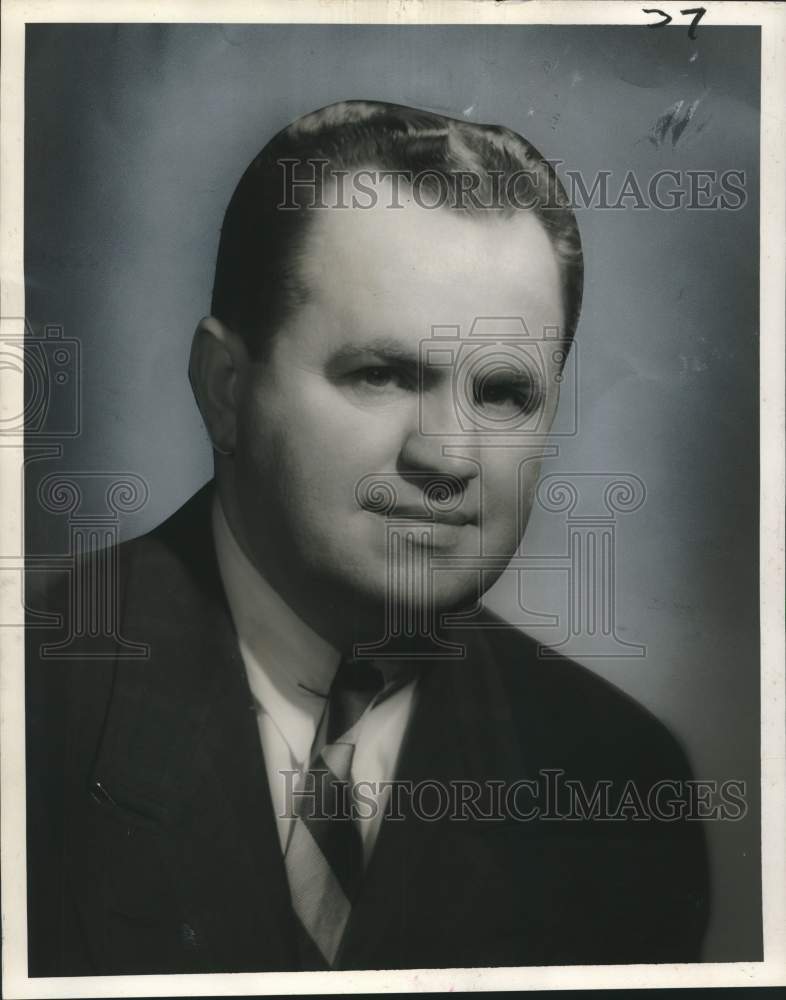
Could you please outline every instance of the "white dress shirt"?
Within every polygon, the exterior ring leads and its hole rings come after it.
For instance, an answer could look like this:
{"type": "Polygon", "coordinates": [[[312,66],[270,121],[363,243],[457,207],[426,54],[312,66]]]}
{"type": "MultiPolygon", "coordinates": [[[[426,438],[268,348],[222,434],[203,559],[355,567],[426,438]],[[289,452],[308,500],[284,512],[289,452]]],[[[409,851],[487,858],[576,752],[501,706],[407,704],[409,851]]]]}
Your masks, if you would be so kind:
{"type": "MultiPolygon", "coordinates": [[[[295,770],[302,775],[308,770],[313,744],[327,704],[328,693],[342,655],[303,622],[249,561],[231,531],[217,496],[213,508],[213,528],[219,569],[238,636],[240,650],[257,708],[258,726],[282,851],[285,853],[294,820],[286,800],[287,784],[282,772],[295,770]]],[[[360,721],[352,765],[352,781],[373,783],[374,791],[363,785],[362,798],[376,800],[376,810],[363,808],[357,818],[367,862],[377,837],[389,792],[379,791],[378,783],[394,779],[399,752],[414,699],[416,680],[412,680],[377,705],[372,704],[360,721]]],[[[289,781],[299,784],[299,776],[289,781]]]]}

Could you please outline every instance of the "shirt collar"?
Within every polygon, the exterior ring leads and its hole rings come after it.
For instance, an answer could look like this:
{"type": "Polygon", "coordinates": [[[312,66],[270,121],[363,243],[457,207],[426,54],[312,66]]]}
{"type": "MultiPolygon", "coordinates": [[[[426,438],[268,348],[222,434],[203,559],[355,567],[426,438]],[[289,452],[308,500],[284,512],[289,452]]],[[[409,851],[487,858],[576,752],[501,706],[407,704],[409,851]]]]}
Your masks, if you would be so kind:
{"type": "Polygon", "coordinates": [[[341,658],[341,654],[304,623],[252,564],[239,545],[228,523],[217,494],[213,506],[213,528],[218,564],[248,675],[251,691],[258,703],[271,717],[288,743],[295,758],[300,762],[307,759],[318,723],[341,658]]]}

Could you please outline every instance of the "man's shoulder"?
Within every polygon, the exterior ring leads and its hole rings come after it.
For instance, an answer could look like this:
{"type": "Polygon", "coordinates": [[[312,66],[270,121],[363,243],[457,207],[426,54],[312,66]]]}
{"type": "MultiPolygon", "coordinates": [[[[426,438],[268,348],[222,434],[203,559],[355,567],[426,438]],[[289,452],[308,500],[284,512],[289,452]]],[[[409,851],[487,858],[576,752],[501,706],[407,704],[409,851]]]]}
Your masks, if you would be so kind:
{"type": "Polygon", "coordinates": [[[210,562],[214,558],[209,516],[209,498],[203,490],[152,531],[111,547],[74,554],[70,569],[42,577],[37,587],[28,582],[26,597],[25,664],[29,727],[49,729],[60,719],[74,717],[85,731],[99,728],[112,700],[118,666],[139,676],[165,676],[160,668],[175,666],[187,646],[192,650],[199,640],[185,641],[187,634],[210,628],[221,599],[220,584],[210,562]]]}
{"type": "MultiPolygon", "coordinates": [[[[75,769],[84,768],[102,739],[111,707],[139,700],[151,724],[155,721],[154,703],[177,702],[206,689],[233,635],[221,598],[220,582],[216,570],[210,519],[210,494],[204,489],[152,531],[109,548],[76,554],[69,572],[54,575],[39,602],[28,604],[25,658],[28,742],[50,755],[50,746],[72,744],[71,756],[75,769]]],[[[38,754],[32,768],[43,771],[47,765],[38,754]]]]}
{"type": "Polygon", "coordinates": [[[689,771],[684,750],[667,725],[635,698],[594,670],[548,646],[491,612],[486,612],[479,621],[480,657],[492,662],[502,692],[524,741],[548,747],[554,761],[584,762],[594,769],[601,764],[611,771],[657,772],[662,777],[683,776],[689,771]]]}
{"type": "Polygon", "coordinates": [[[210,514],[212,484],[208,483],[173,513],[147,532],[107,547],[81,549],[71,552],[71,566],[47,573],[28,573],[28,628],[35,630],[40,623],[45,629],[44,616],[63,614],[85,589],[95,590],[95,597],[121,611],[128,601],[143,599],[152,606],[168,596],[182,595],[184,581],[208,582],[214,573],[214,555],[210,514]]]}

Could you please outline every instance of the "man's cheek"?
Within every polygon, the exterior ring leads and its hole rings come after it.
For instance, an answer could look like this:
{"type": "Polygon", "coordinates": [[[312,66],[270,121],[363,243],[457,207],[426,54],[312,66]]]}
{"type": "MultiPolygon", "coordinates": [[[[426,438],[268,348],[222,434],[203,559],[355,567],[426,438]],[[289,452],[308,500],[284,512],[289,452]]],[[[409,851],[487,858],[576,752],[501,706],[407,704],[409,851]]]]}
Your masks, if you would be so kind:
{"type": "Polygon", "coordinates": [[[485,490],[481,506],[480,521],[483,548],[486,553],[504,556],[511,555],[517,547],[526,519],[527,501],[519,495],[515,480],[512,476],[504,485],[499,484],[498,488],[485,490]]]}
{"type": "Polygon", "coordinates": [[[331,398],[324,393],[305,395],[287,412],[285,420],[278,421],[292,451],[305,456],[311,455],[315,461],[321,455],[328,455],[335,459],[345,452],[347,447],[363,433],[362,424],[359,420],[352,420],[340,398],[334,398],[331,406],[331,398]]]}

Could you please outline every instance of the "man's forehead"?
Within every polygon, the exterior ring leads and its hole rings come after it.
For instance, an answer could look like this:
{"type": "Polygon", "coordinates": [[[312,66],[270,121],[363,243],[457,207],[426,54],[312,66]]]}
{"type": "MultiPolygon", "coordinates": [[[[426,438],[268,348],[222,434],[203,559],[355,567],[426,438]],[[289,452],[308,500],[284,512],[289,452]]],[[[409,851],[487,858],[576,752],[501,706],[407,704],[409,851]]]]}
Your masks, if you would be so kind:
{"type": "MultiPolygon", "coordinates": [[[[559,266],[551,242],[543,226],[532,211],[522,210],[509,217],[480,213],[472,214],[444,207],[429,209],[416,204],[401,192],[398,209],[380,197],[371,207],[341,207],[329,201],[327,209],[305,209],[312,213],[299,262],[301,276],[310,293],[324,299],[350,295],[379,305],[396,304],[397,308],[433,309],[435,297],[459,309],[486,315],[525,310],[531,314],[549,312],[554,320],[555,304],[561,303],[559,266]]],[[[448,321],[449,314],[432,315],[430,322],[448,321]]]]}
{"type": "Polygon", "coordinates": [[[412,188],[404,181],[394,187],[391,181],[378,177],[370,186],[373,192],[369,197],[370,204],[352,203],[352,183],[357,174],[350,174],[339,192],[336,181],[329,181],[322,199],[326,207],[305,207],[298,210],[310,213],[309,230],[316,242],[347,247],[359,240],[362,245],[375,243],[382,239],[403,243],[415,241],[419,244],[437,245],[449,241],[458,253],[475,256],[502,240],[519,249],[524,256],[551,250],[550,241],[541,222],[531,209],[519,209],[504,213],[499,209],[478,209],[471,211],[442,204],[431,206],[414,196],[412,188]]]}

